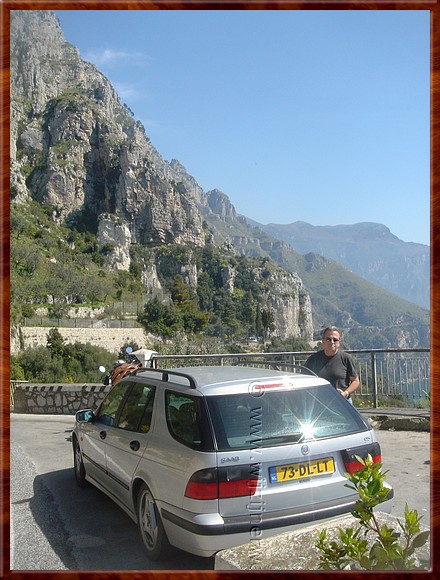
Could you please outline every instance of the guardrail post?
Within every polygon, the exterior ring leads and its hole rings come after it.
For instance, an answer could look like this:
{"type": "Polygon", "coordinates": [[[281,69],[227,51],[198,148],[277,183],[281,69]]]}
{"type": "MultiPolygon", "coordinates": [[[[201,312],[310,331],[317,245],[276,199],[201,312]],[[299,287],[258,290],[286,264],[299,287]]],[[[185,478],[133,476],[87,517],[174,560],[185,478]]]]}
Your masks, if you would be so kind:
{"type": "Polygon", "coordinates": [[[373,393],[373,406],[374,408],[378,408],[377,376],[376,367],[376,354],[373,352],[371,352],[371,365],[372,371],[373,393]]]}

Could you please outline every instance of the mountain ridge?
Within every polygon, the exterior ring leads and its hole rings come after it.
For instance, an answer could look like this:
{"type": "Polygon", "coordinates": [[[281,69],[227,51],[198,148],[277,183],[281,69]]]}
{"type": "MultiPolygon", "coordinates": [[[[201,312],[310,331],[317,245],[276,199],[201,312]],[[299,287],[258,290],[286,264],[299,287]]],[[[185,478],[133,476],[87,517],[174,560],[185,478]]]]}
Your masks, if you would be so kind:
{"type": "Polygon", "coordinates": [[[252,223],[275,237],[282,239],[291,245],[293,249],[301,254],[316,253],[339,262],[342,266],[390,292],[425,308],[429,308],[430,302],[430,247],[423,244],[401,241],[386,225],[374,222],[363,222],[347,225],[315,226],[306,222],[298,221],[288,224],[266,224],[252,223]]]}

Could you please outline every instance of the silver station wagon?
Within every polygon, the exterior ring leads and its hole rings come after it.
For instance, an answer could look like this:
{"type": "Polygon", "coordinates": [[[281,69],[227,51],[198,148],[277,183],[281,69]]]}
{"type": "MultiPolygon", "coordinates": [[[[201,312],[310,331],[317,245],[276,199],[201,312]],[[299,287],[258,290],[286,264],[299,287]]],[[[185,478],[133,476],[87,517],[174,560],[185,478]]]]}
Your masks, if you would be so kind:
{"type": "MultiPolygon", "coordinates": [[[[353,472],[361,467],[356,458],[371,455],[375,461],[382,461],[380,448],[373,430],[354,407],[327,382],[315,376],[239,366],[222,366],[167,369],[139,369],[113,386],[97,410],[78,410],[72,439],[76,481],[81,487],[90,482],[109,496],[137,522],[141,538],[150,559],[159,559],[170,545],[200,556],[211,556],[221,550],[351,512],[359,496],[347,486],[346,472],[353,472]]],[[[391,488],[388,499],[379,506],[380,511],[391,511],[393,492],[391,488]]]]}

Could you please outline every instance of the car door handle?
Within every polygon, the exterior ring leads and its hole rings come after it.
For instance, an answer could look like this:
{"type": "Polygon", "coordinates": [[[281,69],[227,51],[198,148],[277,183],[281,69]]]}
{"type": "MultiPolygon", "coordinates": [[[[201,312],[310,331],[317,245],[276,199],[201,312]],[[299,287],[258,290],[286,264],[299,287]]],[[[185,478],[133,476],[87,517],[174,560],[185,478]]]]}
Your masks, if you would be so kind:
{"type": "Polygon", "coordinates": [[[101,431],[99,434],[100,437],[103,441],[106,438],[107,432],[105,431],[101,431]]]}
{"type": "Polygon", "coordinates": [[[130,445],[130,448],[134,451],[138,451],[140,447],[140,445],[139,441],[135,440],[133,441],[131,441],[129,445],[130,445]]]}

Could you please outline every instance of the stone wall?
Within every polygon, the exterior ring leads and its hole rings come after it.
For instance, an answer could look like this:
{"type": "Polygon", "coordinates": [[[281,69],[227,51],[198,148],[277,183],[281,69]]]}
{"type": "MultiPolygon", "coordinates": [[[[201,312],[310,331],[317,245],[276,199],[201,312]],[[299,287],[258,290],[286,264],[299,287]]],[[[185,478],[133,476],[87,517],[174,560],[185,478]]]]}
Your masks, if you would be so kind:
{"type": "Polygon", "coordinates": [[[88,385],[70,384],[51,385],[43,384],[21,384],[15,386],[13,396],[13,411],[16,413],[31,414],[51,414],[74,415],[78,410],[89,408],[95,409],[110,388],[109,386],[86,384],[88,385]]]}
{"type": "MultiPolygon", "coordinates": [[[[110,352],[117,354],[124,344],[136,344],[141,348],[148,348],[151,343],[151,336],[145,333],[142,328],[69,328],[57,327],[60,333],[67,343],[72,344],[76,342],[84,344],[90,343],[92,345],[101,347],[110,352]]],[[[49,327],[21,327],[18,331],[15,329],[11,332],[10,349],[12,355],[16,355],[20,350],[40,346],[46,346],[49,327]]]]}

